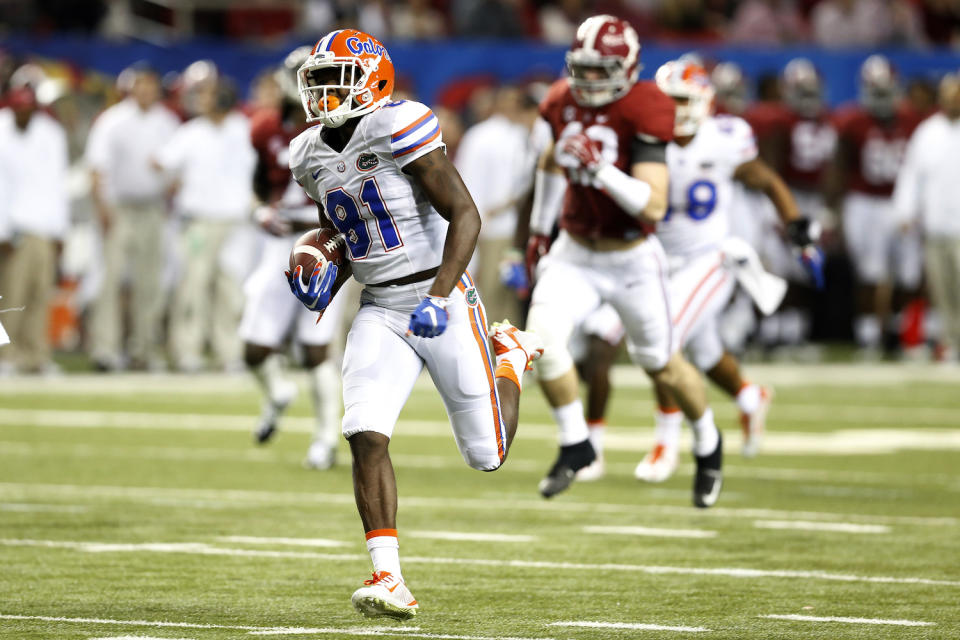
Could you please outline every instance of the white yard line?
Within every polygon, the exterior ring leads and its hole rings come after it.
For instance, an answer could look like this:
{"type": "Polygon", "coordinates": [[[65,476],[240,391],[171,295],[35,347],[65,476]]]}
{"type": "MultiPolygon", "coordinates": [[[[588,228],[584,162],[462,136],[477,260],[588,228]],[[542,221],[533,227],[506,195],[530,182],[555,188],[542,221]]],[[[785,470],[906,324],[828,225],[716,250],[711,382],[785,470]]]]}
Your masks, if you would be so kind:
{"type": "MultiPolygon", "coordinates": [[[[837,574],[814,570],[773,570],[727,567],[716,568],[621,564],[594,564],[565,562],[442,557],[404,556],[404,564],[453,565],[558,570],[643,573],[653,575],[684,575],[717,576],[750,579],[781,578],[795,580],[814,580],[953,587],[960,587],[960,581],[956,581],[915,577],[865,576],[850,574],[837,574]]],[[[88,553],[133,552],[177,553],[197,555],[296,559],[343,562],[367,561],[367,554],[329,554],[301,551],[258,550],[217,547],[199,542],[168,543],[162,542],[126,543],[50,540],[13,539],[0,539],[0,546],[65,549],[88,553]]]]}
{"type": "Polygon", "coordinates": [[[771,520],[758,520],[754,522],[754,528],[781,530],[796,530],[861,534],[884,534],[890,532],[890,527],[885,525],[869,525],[839,522],[828,523],[824,522],[771,520]]]}
{"type": "MultiPolygon", "coordinates": [[[[248,375],[215,373],[190,375],[178,374],[131,373],[106,375],[90,374],[74,374],[40,381],[35,377],[13,377],[4,380],[0,395],[30,394],[62,394],[83,395],[94,393],[125,395],[134,392],[140,394],[160,394],[164,393],[207,394],[211,392],[228,390],[233,393],[256,393],[257,389],[248,375]]],[[[858,387],[878,385],[901,386],[906,383],[960,383],[960,371],[954,368],[922,363],[840,363],[806,364],[790,362],[786,363],[747,363],[748,377],[773,385],[786,387],[815,385],[837,387],[858,387]]],[[[649,379],[641,369],[627,365],[615,365],[612,372],[613,381],[618,387],[633,388],[650,388],[649,379]]],[[[415,388],[425,390],[434,388],[430,379],[425,373],[418,379],[415,388]]],[[[291,372],[290,376],[306,389],[306,377],[298,372],[291,372]]]]}
{"type": "Polygon", "coordinates": [[[711,630],[703,627],[675,626],[646,623],[626,623],[591,621],[565,621],[561,622],[550,623],[546,626],[557,627],[602,628],[607,629],[644,630],[686,632],[696,633],[707,632],[711,630]]]}
{"type": "MultiPolygon", "coordinates": [[[[418,496],[400,497],[400,505],[405,508],[455,509],[472,511],[513,509],[520,510],[570,513],[577,512],[596,514],[623,514],[652,513],[701,518],[708,517],[730,518],[819,520],[828,521],[851,521],[869,524],[901,524],[942,527],[960,527],[960,518],[897,516],[750,508],[715,507],[708,510],[694,510],[686,506],[602,503],[568,500],[549,502],[539,499],[528,500],[503,498],[498,501],[480,498],[453,498],[418,496]]],[[[253,504],[301,506],[313,504],[355,506],[355,499],[352,493],[337,494],[316,492],[298,492],[255,490],[228,490],[152,487],[129,487],[109,485],[85,485],[0,482],[0,497],[28,500],[38,497],[88,501],[92,498],[111,498],[158,504],[181,506],[197,503],[217,508],[239,508],[253,504]]]]}
{"type": "Polygon", "coordinates": [[[0,503],[0,511],[15,512],[41,512],[64,513],[81,513],[89,510],[87,506],[73,505],[45,504],[17,503],[0,503]]]}
{"type": "MultiPolygon", "coordinates": [[[[802,405],[791,411],[786,405],[777,405],[778,420],[797,422],[801,421],[831,424],[890,424],[900,428],[848,429],[814,433],[806,432],[772,431],[765,436],[764,452],[781,455],[867,455],[908,450],[960,450],[960,428],[903,428],[906,425],[928,424],[951,427],[957,423],[953,409],[870,407],[870,414],[830,407],[811,407],[802,405]]],[[[0,409],[0,425],[43,428],[124,429],[248,432],[255,418],[249,415],[41,409],[0,409]]],[[[652,430],[614,426],[607,429],[606,440],[610,449],[639,452],[648,450],[654,443],[652,430]]],[[[396,429],[398,436],[450,438],[450,429],[448,421],[400,420],[396,429]]],[[[553,424],[524,422],[524,439],[555,442],[556,429],[553,424]]],[[[313,418],[290,416],[284,420],[283,429],[289,432],[306,433],[314,430],[313,418]]]]}
{"type": "Polygon", "coordinates": [[[535,542],[538,538],[533,535],[520,535],[489,533],[442,531],[426,531],[420,530],[408,531],[404,530],[403,535],[406,537],[454,541],[489,542],[524,543],[535,542]]]}
{"type": "Polygon", "coordinates": [[[171,638],[147,636],[133,636],[128,635],[124,636],[114,636],[95,638],[90,638],[87,640],[197,640],[190,638],[171,638]]]}
{"type": "Polygon", "coordinates": [[[183,622],[105,619],[97,618],[75,618],[51,616],[36,616],[0,614],[0,620],[39,621],[61,623],[72,623],[86,625],[102,625],[133,626],[165,628],[213,629],[244,631],[249,635],[331,635],[354,636],[394,636],[420,638],[435,640],[555,640],[551,638],[532,638],[421,633],[419,627],[362,627],[340,628],[272,627],[237,625],[223,625],[183,622]]]}
{"type": "Polygon", "coordinates": [[[821,617],[792,614],[784,615],[771,614],[758,616],[759,618],[793,621],[812,622],[831,622],[857,624],[884,625],[907,626],[915,627],[924,626],[935,626],[936,623],[922,621],[900,620],[848,617],[821,617]]]}
{"type": "Polygon", "coordinates": [[[656,537],[685,538],[711,538],[716,537],[717,531],[694,529],[677,529],[655,528],[636,526],[584,526],[583,531],[587,533],[656,537]]]}
{"type": "Polygon", "coordinates": [[[329,548],[349,546],[349,543],[338,540],[315,538],[266,537],[244,536],[221,536],[217,538],[219,541],[246,544],[256,544],[313,547],[329,548]]]}

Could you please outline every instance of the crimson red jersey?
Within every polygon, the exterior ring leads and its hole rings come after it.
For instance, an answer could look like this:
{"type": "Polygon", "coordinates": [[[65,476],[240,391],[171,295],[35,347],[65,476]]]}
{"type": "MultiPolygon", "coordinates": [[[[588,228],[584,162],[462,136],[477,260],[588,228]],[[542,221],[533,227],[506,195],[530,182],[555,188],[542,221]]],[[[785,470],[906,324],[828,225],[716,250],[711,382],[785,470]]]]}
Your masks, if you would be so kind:
{"type": "Polygon", "coordinates": [[[825,112],[814,118],[806,118],[785,106],[779,106],[775,109],[771,106],[765,116],[763,136],[777,136],[783,143],[776,146],[781,157],[773,159],[773,165],[778,168],[787,184],[794,188],[815,192],[821,188],[823,173],[835,154],[837,139],[837,133],[831,117],[825,112]]]}
{"type": "MultiPolygon", "coordinates": [[[[262,200],[284,211],[301,207],[314,207],[306,194],[293,179],[289,166],[289,142],[306,127],[295,127],[282,121],[279,111],[265,110],[254,114],[251,119],[251,139],[258,156],[258,161],[255,176],[255,191],[262,200]]],[[[315,217],[315,207],[311,215],[315,217]]]]}
{"type": "Polygon", "coordinates": [[[850,107],[837,114],[835,121],[839,144],[845,149],[850,190],[870,195],[890,197],[892,193],[897,174],[900,168],[909,138],[919,122],[918,116],[911,109],[904,107],[898,109],[895,117],[887,121],[877,119],[861,107],[850,107]]]}
{"type": "MultiPolygon", "coordinates": [[[[651,82],[638,82],[623,96],[612,103],[597,107],[587,107],[577,104],[570,92],[566,78],[553,84],[540,106],[540,113],[549,124],[558,148],[565,137],[582,133],[601,144],[603,158],[628,174],[632,163],[632,154],[638,143],[669,142],[673,137],[675,110],[673,100],[664,94],[651,82]]],[[[611,198],[595,187],[590,176],[583,171],[567,167],[568,188],[565,196],[560,222],[561,228],[580,236],[594,238],[601,237],[631,239],[645,235],[651,231],[640,220],[623,211],[611,198]]]]}

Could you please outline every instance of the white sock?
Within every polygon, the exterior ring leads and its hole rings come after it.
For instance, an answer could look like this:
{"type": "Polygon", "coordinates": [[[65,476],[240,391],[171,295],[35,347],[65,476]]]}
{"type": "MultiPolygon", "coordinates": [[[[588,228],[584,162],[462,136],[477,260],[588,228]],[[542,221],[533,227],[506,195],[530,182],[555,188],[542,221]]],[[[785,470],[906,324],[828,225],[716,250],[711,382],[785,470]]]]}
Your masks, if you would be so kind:
{"type": "Polygon", "coordinates": [[[367,538],[366,543],[373,564],[374,572],[386,571],[402,581],[399,557],[399,545],[396,530],[375,530],[366,535],[392,531],[394,535],[377,535],[367,538]]]}
{"type": "Polygon", "coordinates": [[[257,384],[264,396],[268,401],[273,399],[278,383],[282,380],[279,359],[274,353],[266,357],[260,364],[249,368],[257,384]]]}
{"type": "Polygon", "coordinates": [[[566,405],[552,409],[553,416],[558,426],[558,436],[560,445],[565,446],[575,444],[588,439],[589,435],[581,401],[578,399],[566,405]]]}
{"type": "Polygon", "coordinates": [[[876,315],[870,314],[868,315],[860,315],[855,319],[854,328],[855,338],[858,345],[862,348],[876,348],[880,346],[882,335],[881,324],[879,319],[876,315]]]}
{"type": "Polygon", "coordinates": [[[714,452],[719,442],[719,433],[715,424],[712,409],[707,408],[699,419],[691,422],[694,438],[693,451],[696,456],[701,457],[707,456],[714,452]]]}
{"type": "Polygon", "coordinates": [[[739,409],[742,413],[749,415],[753,414],[759,407],[761,396],[760,388],[757,384],[747,383],[740,390],[737,394],[735,399],[739,409]]]}
{"type": "Polygon", "coordinates": [[[675,449],[678,447],[683,419],[683,413],[679,410],[673,410],[665,412],[658,408],[655,412],[655,438],[656,442],[662,444],[669,449],[675,449]]]}
{"type": "Polygon", "coordinates": [[[328,359],[309,370],[310,387],[316,419],[316,424],[314,436],[314,441],[322,441],[332,446],[336,445],[341,431],[341,408],[340,377],[338,369],[332,359],[328,359]]]}
{"type": "Polygon", "coordinates": [[[601,455],[604,449],[604,439],[606,424],[604,420],[597,420],[595,421],[588,421],[588,429],[590,442],[594,450],[598,457],[601,455]]]}

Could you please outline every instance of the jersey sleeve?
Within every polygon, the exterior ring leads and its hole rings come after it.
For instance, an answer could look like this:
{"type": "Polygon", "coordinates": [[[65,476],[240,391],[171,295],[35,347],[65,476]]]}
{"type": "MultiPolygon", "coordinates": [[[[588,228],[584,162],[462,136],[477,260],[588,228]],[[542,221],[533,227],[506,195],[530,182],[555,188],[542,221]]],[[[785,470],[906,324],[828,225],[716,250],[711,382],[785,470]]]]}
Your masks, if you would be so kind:
{"type": "Polygon", "coordinates": [[[308,163],[308,153],[309,143],[312,135],[317,135],[319,124],[306,130],[291,140],[289,147],[289,156],[288,163],[293,179],[304,191],[311,200],[319,203],[322,199],[317,188],[315,179],[311,179],[308,163]]]}
{"type": "Polygon", "coordinates": [[[569,94],[569,86],[566,79],[559,79],[552,84],[538,106],[539,115],[547,123],[549,132],[553,138],[557,137],[558,124],[561,119],[561,112],[563,108],[569,101],[565,99],[569,94]]]}
{"type": "Polygon", "coordinates": [[[383,108],[393,112],[389,141],[390,153],[400,169],[438,148],[445,148],[438,119],[430,109],[421,103],[410,101],[403,101],[383,108]]]}
{"type": "Polygon", "coordinates": [[[625,99],[630,103],[626,105],[635,135],[645,142],[658,143],[667,143],[673,140],[675,121],[675,105],[672,99],[661,91],[651,82],[639,82],[625,99]]]}
{"type": "Polygon", "coordinates": [[[756,137],[752,128],[746,120],[735,116],[721,116],[716,118],[719,131],[724,135],[727,142],[724,146],[724,150],[728,156],[730,165],[734,168],[758,157],[758,149],[756,137]]]}

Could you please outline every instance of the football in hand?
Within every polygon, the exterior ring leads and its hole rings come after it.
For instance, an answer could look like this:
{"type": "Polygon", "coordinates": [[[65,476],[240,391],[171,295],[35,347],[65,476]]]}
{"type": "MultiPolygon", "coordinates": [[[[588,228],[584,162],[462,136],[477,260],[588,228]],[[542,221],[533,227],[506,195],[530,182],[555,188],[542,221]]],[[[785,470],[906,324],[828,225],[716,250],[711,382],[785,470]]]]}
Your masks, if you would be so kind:
{"type": "Polygon", "coordinates": [[[308,285],[314,271],[318,266],[322,269],[327,262],[337,265],[341,272],[336,280],[341,280],[348,270],[343,268],[347,262],[345,251],[345,239],[343,234],[325,228],[309,230],[298,238],[290,254],[289,261],[289,269],[292,275],[298,265],[302,267],[301,278],[304,286],[308,285]]]}

